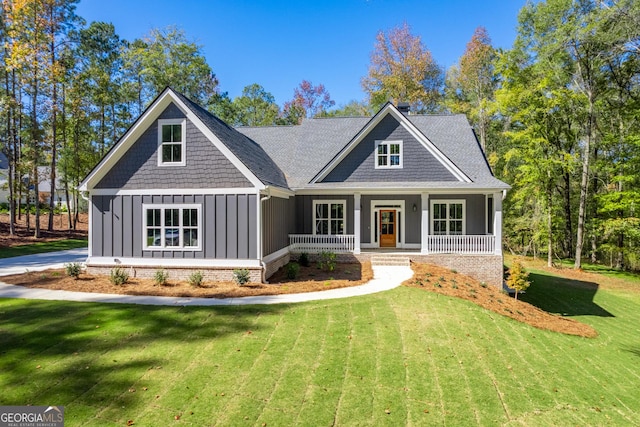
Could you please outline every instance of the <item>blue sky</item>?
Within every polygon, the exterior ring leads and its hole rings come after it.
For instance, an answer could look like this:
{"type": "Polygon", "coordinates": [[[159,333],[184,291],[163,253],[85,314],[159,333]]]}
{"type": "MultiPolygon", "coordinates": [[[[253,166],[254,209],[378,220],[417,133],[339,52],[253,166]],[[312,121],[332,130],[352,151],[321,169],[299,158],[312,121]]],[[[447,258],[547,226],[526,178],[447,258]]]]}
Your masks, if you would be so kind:
{"type": "Polygon", "coordinates": [[[184,29],[188,38],[201,45],[208,62],[220,81],[220,88],[233,98],[239,95],[245,86],[256,82],[273,94],[280,105],[292,97],[294,88],[304,79],[324,84],[338,105],[365,98],[359,81],[366,74],[376,34],[407,22],[432,53],[437,63],[446,69],[457,62],[477,26],[485,26],[495,47],[510,48],[516,36],[517,14],[527,0],[341,0],[330,0],[314,2],[287,0],[260,1],[132,0],[80,0],[76,13],[88,21],[112,22],[121,38],[132,40],[141,37],[151,29],[174,25],[184,29]]]}

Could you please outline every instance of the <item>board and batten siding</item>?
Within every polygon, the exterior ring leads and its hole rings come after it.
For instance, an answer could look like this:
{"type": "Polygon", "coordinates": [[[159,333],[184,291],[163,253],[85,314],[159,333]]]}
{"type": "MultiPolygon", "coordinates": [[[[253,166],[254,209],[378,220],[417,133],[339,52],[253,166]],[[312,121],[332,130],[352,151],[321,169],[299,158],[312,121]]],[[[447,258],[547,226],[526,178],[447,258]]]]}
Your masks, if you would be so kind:
{"type": "Polygon", "coordinates": [[[346,200],[346,234],[354,234],[354,226],[353,222],[354,208],[354,195],[303,195],[295,197],[295,210],[296,214],[295,223],[295,234],[313,234],[315,225],[313,223],[314,216],[313,205],[314,200],[346,200]]]}
{"type": "MultiPolygon", "coordinates": [[[[434,194],[429,196],[430,210],[432,200],[464,200],[466,208],[465,213],[465,221],[466,235],[482,235],[486,234],[486,225],[487,221],[486,206],[486,196],[482,194],[454,195],[444,195],[434,194]]],[[[429,226],[431,227],[431,218],[433,214],[430,212],[430,222],[429,226]]]]}
{"type": "Polygon", "coordinates": [[[388,115],[362,140],[321,182],[387,182],[391,181],[402,182],[454,182],[459,180],[415,138],[392,115],[388,115]],[[395,168],[375,169],[375,144],[376,140],[397,141],[402,141],[402,168],[395,168]]]}
{"type": "Polygon", "coordinates": [[[111,196],[95,195],[91,197],[92,220],[91,224],[92,242],[92,256],[97,257],[167,258],[178,259],[257,259],[257,203],[255,194],[235,194],[209,195],[127,195],[111,196]],[[202,223],[201,228],[202,242],[200,250],[143,250],[143,204],[161,204],[170,205],[191,204],[200,206],[202,223]]]}
{"type": "Polygon", "coordinates": [[[388,200],[389,201],[400,200],[404,201],[405,207],[404,218],[405,224],[399,224],[405,231],[404,236],[406,241],[400,243],[415,244],[419,244],[421,240],[421,195],[363,195],[361,199],[361,213],[362,217],[361,222],[361,243],[371,243],[371,228],[376,226],[372,222],[371,208],[372,201],[388,200]],[[415,212],[413,210],[414,203],[417,208],[415,212]]]}
{"type": "Polygon", "coordinates": [[[295,233],[295,201],[294,197],[286,198],[271,197],[262,204],[262,225],[263,255],[266,256],[285,248],[289,246],[289,234],[295,233]]]}
{"type": "MultiPolygon", "coordinates": [[[[135,190],[144,189],[217,188],[247,188],[253,186],[249,180],[234,166],[192,122],[186,119],[186,135],[185,139],[186,149],[186,166],[158,166],[158,121],[156,120],[129,149],[107,173],[95,187],[103,189],[131,189],[135,190]]],[[[161,113],[158,119],[179,119],[186,118],[184,114],[173,102],[161,113]]]]}

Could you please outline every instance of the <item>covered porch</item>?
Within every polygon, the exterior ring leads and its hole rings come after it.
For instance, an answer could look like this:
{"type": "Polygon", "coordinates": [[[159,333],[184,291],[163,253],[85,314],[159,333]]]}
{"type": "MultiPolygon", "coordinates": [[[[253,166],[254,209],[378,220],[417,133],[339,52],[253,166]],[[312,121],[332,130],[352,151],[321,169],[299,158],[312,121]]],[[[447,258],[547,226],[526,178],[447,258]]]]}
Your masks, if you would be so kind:
{"type": "Polygon", "coordinates": [[[440,254],[481,255],[502,255],[502,192],[460,196],[430,194],[426,191],[419,194],[409,195],[402,197],[379,196],[354,194],[352,211],[347,213],[346,206],[336,208],[337,216],[342,212],[342,223],[332,217],[330,221],[338,226],[324,228],[334,233],[289,234],[289,251],[297,253],[319,253],[325,251],[340,253],[384,252],[395,251],[425,255],[440,254]],[[350,218],[354,222],[348,227],[344,225],[350,218]],[[352,234],[346,234],[346,230],[353,230],[352,234]]]}

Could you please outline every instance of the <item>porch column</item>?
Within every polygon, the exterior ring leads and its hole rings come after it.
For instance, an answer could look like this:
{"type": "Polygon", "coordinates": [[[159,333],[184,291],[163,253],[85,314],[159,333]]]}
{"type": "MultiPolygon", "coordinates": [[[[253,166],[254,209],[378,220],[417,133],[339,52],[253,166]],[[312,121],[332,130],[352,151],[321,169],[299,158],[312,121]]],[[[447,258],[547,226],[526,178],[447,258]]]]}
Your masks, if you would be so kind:
{"type": "Polygon", "coordinates": [[[494,253],[497,255],[502,255],[502,199],[503,195],[501,192],[493,193],[494,217],[493,228],[495,239],[495,246],[494,253]]]}
{"type": "Polygon", "coordinates": [[[354,226],[354,254],[361,254],[361,193],[354,193],[354,218],[353,222],[354,226]]]}
{"type": "Polygon", "coordinates": [[[421,210],[422,214],[421,219],[421,254],[428,254],[429,252],[428,240],[429,232],[429,195],[426,191],[421,194],[421,210]]]}

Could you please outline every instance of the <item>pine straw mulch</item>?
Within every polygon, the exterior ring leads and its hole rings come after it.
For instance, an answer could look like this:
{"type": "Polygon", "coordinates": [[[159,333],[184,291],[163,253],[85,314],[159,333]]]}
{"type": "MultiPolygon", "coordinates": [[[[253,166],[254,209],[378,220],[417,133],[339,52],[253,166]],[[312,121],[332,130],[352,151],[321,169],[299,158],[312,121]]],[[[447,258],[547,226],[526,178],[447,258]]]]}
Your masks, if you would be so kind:
{"type": "Polygon", "coordinates": [[[332,272],[321,270],[314,265],[306,267],[301,266],[296,280],[288,280],[282,268],[269,279],[270,284],[250,283],[240,286],[234,282],[205,282],[199,287],[190,286],[186,281],[169,280],[166,285],[157,285],[152,279],[130,278],[126,284],[119,286],[112,284],[107,276],[82,273],[78,280],[68,277],[63,269],[41,271],[0,277],[0,282],[32,288],[113,294],[155,296],[218,298],[234,298],[248,296],[260,296],[312,292],[360,285],[374,278],[370,262],[359,264],[337,264],[336,269],[332,272]]]}
{"type": "Polygon", "coordinates": [[[573,320],[546,312],[526,302],[515,299],[492,286],[484,284],[470,277],[456,273],[449,269],[428,264],[412,263],[412,268],[414,272],[414,277],[404,282],[403,285],[458,298],[470,301],[484,308],[540,329],[584,337],[592,338],[598,335],[597,331],[590,326],[573,320]]]}
{"type": "Polygon", "coordinates": [[[33,237],[35,224],[35,215],[30,214],[30,229],[27,231],[26,222],[26,215],[22,214],[21,218],[16,220],[16,236],[9,236],[9,214],[4,213],[0,215],[0,247],[6,247],[29,244],[39,242],[73,238],[78,239],[87,238],[88,234],[88,214],[84,213],[80,214],[76,226],[76,230],[69,230],[68,214],[55,214],[53,222],[53,231],[47,231],[49,215],[46,213],[41,215],[40,222],[41,237],[37,239],[33,237]]]}

